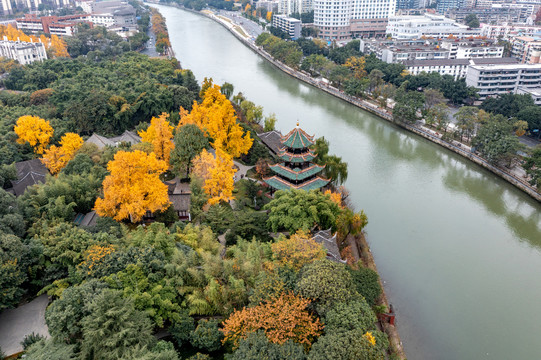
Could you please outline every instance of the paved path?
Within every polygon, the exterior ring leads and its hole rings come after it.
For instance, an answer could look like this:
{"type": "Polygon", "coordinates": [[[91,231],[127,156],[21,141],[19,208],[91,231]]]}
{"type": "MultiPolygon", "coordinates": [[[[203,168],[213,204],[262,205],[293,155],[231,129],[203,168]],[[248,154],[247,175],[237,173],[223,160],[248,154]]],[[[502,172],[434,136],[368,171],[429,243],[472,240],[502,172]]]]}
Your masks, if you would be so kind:
{"type": "Polygon", "coordinates": [[[50,337],[44,316],[46,308],[49,302],[47,295],[45,293],[31,302],[14,309],[4,310],[0,315],[0,346],[6,355],[11,355],[22,351],[23,349],[20,343],[26,335],[31,334],[32,332],[50,337]]]}
{"type": "Polygon", "coordinates": [[[235,182],[240,180],[241,178],[245,178],[246,176],[247,171],[253,168],[255,166],[250,166],[244,165],[236,161],[234,161],[234,163],[239,169],[235,174],[235,182]]]}

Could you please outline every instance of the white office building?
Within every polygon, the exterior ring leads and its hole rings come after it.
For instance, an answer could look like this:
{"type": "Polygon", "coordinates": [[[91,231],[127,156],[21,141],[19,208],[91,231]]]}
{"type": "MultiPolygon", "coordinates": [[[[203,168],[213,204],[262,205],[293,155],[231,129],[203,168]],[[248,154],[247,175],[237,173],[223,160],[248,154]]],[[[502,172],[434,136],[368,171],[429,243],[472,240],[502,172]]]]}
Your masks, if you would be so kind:
{"type": "Polygon", "coordinates": [[[527,89],[535,89],[541,87],[541,64],[504,64],[502,65],[475,65],[468,67],[466,75],[466,84],[479,89],[480,100],[486,99],[487,97],[506,93],[518,93],[519,87],[523,93],[527,89]]]}
{"type": "Polygon", "coordinates": [[[298,39],[301,35],[301,31],[302,25],[300,20],[293,18],[288,17],[285,15],[274,15],[272,21],[272,26],[278,28],[286,33],[294,40],[298,39]]]}
{"type": "Polygon", "coordinates": [[[314,0],[314,23],[320,30],[320,37],[327,40],[349,40],[352,36],[367,37],[384,36],[388,18],[394,14],[396,9],[396,0],[314,0]]]}
{"type": "Polygon", "coordinates": [[[44,45],[40,42],[36,43],[30,42],[8,41],[6,37],[0,41],[0,57],[3,57],[11,59],[16,60],[23,65],[29,64],[36,61],[42,61],[48,58],[46,52],[44,45]]]}
{"type": "Polygon", "coordinates": [[[387,28],[387,34],[390,34],[393,39],[419,39],[423,37],[428,38],[434,38],[441,39],[450,37],[461,38],[480,36],[480,29],[472,29],[465,25],[460,24],[453,20],[440,15],[433,15],[427,13],[421,16],[397,16],[389,18],[387,28]]]}

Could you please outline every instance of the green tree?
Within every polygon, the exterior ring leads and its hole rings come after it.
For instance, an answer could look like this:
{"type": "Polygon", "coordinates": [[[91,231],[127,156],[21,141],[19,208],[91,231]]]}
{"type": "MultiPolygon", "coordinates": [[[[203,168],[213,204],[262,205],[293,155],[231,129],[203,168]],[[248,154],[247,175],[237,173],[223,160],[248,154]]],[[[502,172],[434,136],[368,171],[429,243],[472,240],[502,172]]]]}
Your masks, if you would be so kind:
{"type": "Polygon", "coordinates": [[[269,342],[263,331],[257,331],[259,332],[249,334],[246,339],[241,339],[238,347],[230,357],[231,360],[257,360],[261,359],[274,360],[304,360],[306,357],[302,345],[296,343],[291,340],[287,340],[284,344],[280,344],[269,342]]]}
{"type": "Polygon", "coordinates": [[[306,265],[301,271],[296,286],[298,293],[305,298],[312,299],[316,309],[320,314],[325,314],[335,304],[339,302],[347,302],[358,296],[352,286],[351,274],[347,271],[345,265],[336,263],[329,260],[318,260],[306,265]]]}
{"type": "Polygon", "coordinates": [[[395,104],[393,110],[393,120],[400,122],[406,122],[413,123],[419,119],[418,112],[421,110],[424,103],[424,95],[416,91],[407,91],[402,88],[397,91],[395,98],[395,104]]]}
{"type": "Polygon", "coordinates": [[[7,234],[13,234],[19,236],[23,236],[25,229],[25,225],[23,217],[19,209],[15,196],[11,194],[0,188],[0,232],[7,234]]]}
{"type": "Polygon", "coordinates": [[[73,344],[82,339],[82,327],[81,322],[84,317],[90,315],[87,307],[94,298],[107,288],[106,284],[97,280],[91,280],[80,285],[70,287],[63,291],[61,297],[53,302],[47,309],[45,313],[45,319],[51,336],[57,341],[73,344]]]}
{"type": "Polygon", "coordinates": [[[469,106],[462,106],[456,114],[456,118],[457,122],[456,124],[462,141],[463,137],[465,136],[470,139],[475,129],[478,122],[478,118],[479,110],[477,107],[469,106]]]}
{"type": "Polygon", "coordinates": [[[538,146],[537,148],[533,150],[532,155],[528,158],[526,160],[523,166],[527,173],[530,177],[530,184],[534,185],[539,189],[541,189],[541,147],[538,146]]]}
{"type": "Polygon", "coordinates": [[[68,345],[62,342],[58,342],[52,339],[45,340],[41,340],[29,347],[25,354],[25,359],[32,360],[43,360],[60,359],[73,360],[78,358],[75,352],[75,345],[68,345]]]}
{"type": "Polygon", "coordinates": [[[340,209],[338,205],[318,190],[314,190],[308,191],[291,189],[286,191],[282,190],[275,193],[275,197],[271,202],[264,206],[264,210],[270,210],[269,218],[267,222],[272,231],[277,231],[280,229],[285,229],[291,233],[293,233],[300,229],[308,231],[315,227],[322,229],[336,228],[336,217],[340,214],[340,209]]]}
{"type": "Polygon", "coordinates": [[[231,84],[227,82],[225,82],[221,87],[220,89],[221,93],[225,95],[228,100],[230,100],[230,99],[233,94],[234,90],[234,86],[231,84]]]}
{"type": "Polygon", "coordinates": [[[22,261],[24,257],[28,256],[28,252],[21,239],[14,235],[1,233],[0,234],[0,310],[17,305],[25,291],[22,285],[27,279],[26,270],[22,261]]]}
{"type": "Polygon", "coordinates": [[[203,149],[207,149],[209,147],[209,143],[208,139],[203,132],[197,125],[192,124],[188,124],[181,127],[179,131],[175,135],[174,139],[175,147],[171,152],[171,157],[170,162],[175,172],[179,175],[185,170],[186,177],[188,177],[190,173],[191,162],[203,149]]]}
{"type": "Polygon", "coordinates": [[[187,311],[182,311],[178,319],[174,321],[168,330],[172,336],[176,343],[179,348],[185,343],[189,343],[192,335],[195,329],[194,319],[188,315],[187,311]]]}
{"type": "Polygon", "coordinates": [[[321,336],[313,346],[308,356],[308,360],[324,360],[328,359],[343,360],[382,360],[386,358],[383,350],[379,348],[378,339],[376,339],[376,345],[372,345],[361,330],[346,331],[348,332],[331,333],[321,336]]]}
{"type": "Polygon", "coordinates": [[[465,23],[468,27],[473,28],[479,28],[480,24],[479,20],[476,14],[470,13],[465,18],[465,23]]]}
{"type": "Polygon", "coordinates": [[[276,115],[273,113],[270,114],[265,118],[264,123],[264,131],[266,132],[271,131],[275,129],[275,125],[277,120],[276,115]]]}
{"type": "Polygon", "coordinates": [[[495,163],[506,161],[509,166],[513,160],[519,156],[515,153],[519,150],[520,146],[519,140],[513,132],[513,128],[512,124],[500,115],[492,116],[488,122],[482,126],[473,140],[472,143],[490,163],[495,163]]]}
{"type": "Polygon", "coordinates": [[[87,359],[94,359],[113,360],[121,358],[131,347],[138,345],[143,347],[152,345],[155,341],[152,335],[152,327],[151,322],[144,312],[136,310],[132,299],[123,297],[121,292],[107,289],[101,292],[88,306],[89,315],[83,318],[82,322],[83,332],[83,340],[81,348],[81,357],[87,359]]]}
{"type": "Polygon", "coordinates": [[[362,295],[370,306],[374,306],[377,300],[382,293],[382,289],[379,282],[379,276],[377,272],[362,266],[358,269],[347,268],[351,275],[353,282],[358,293],[362,295]]]}
{"type": "Polygon", "coordinates": [[[199,321],[197,326],[195,330],[192,334],[191,341],[192,345],[198,348],[210,351],[210,352],[218,350],[221,346],[221,341],[223,338],[223,333],[219,330],[218,326],[221,322],[218,320],[207,319],[203,319],[199,321]]]}
{"type": "Polygon", "coordinates": [[[325,315],[325,330],[327,334],[356,330],[360,330],[364,333],[367,331],[376,329],[376,325],[377,319],[375,314],[365,300],[361,298],[353,301],[336,303],[325,315]]]}
{"type": "Polygon", "coordinates": [[[516,115],[516,117],[520,120],[528,122],[528,127],[537,137],[537,138],[541,137],[541,107],[536,105],[531,106],[527,106],[519,111],[516,115]]]}

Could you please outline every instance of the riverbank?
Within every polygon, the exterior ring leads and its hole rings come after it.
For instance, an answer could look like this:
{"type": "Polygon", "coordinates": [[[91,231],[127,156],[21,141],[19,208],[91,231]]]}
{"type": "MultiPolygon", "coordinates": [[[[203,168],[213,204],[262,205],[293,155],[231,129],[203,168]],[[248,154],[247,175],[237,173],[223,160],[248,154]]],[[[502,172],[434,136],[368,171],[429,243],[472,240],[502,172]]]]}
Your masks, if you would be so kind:
{"type": "Polygon", "coordinates": [[[301,81],[375,115],[392,123],[397,126],[416,134],[424,138],[468,159],[478,165],[484,168],[503,179],[524,192],[541,203],[541,194],[525,180],[506,170],[505,168],[497,167],[478,155],[462,148],[463,145],[457,142],[450,143],[441,139],[441,135],[421,126],[416,126],[404,123],[400,123],[394,122],[392,115],[389,111],[367,101],[350,96],[341,91],[326,84],[317,81],[301,72],[287,66],[276,60],[264,50],[251,42],[249,36],[244,36],[238,31],[237,27],[243,27],[231,23],[224,20],[210,11],[202,11],[200,12],[176,6],[177,7],[196,14],[205,16],[220,24],[224,27],[246,46],[285,73],[301,81]]]}

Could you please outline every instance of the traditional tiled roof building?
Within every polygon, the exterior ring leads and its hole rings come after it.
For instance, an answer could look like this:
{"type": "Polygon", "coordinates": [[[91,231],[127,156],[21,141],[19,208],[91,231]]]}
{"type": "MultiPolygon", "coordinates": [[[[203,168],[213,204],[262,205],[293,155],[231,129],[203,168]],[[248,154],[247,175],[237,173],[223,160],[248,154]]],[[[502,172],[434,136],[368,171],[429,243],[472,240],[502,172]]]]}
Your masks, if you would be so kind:
{"type": "Polygon", "coordinates": [[[309,135],[297,125],[297,127],[281,138],[281,142],[282,146],[277,155],[282,162],[269,167],[275,175],[264,179],[267,184],[274,189],[279,190],[284,190],[292,188],[307,190],[319,189],[329,183],[329,180],[322,177],[318,174],[325,168],[321,166],[312,163],[316,156],[309,147],[314,144],[313,137],[309,135]]]}

